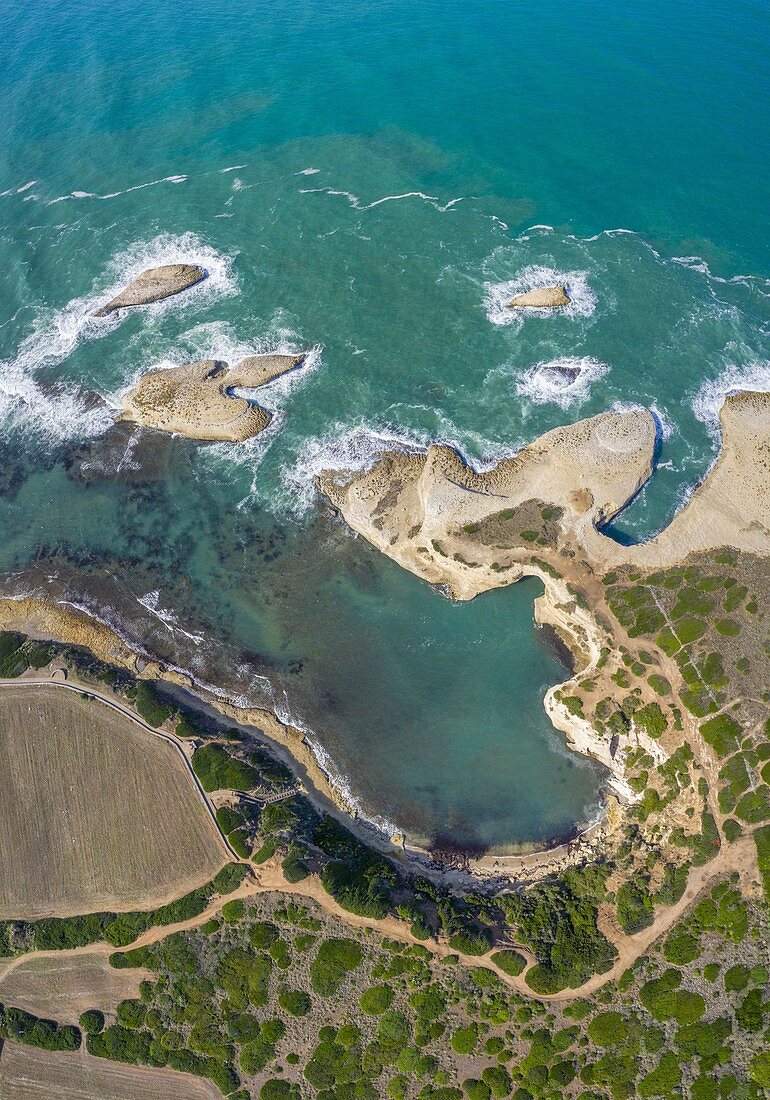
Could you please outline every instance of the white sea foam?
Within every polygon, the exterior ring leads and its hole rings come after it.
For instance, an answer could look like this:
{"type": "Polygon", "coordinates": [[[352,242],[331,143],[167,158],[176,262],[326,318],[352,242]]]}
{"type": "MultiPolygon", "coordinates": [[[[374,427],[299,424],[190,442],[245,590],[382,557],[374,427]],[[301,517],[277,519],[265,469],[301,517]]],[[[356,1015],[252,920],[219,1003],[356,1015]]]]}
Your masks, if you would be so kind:
{"type": "Polygon", "coordinates": [[[731,364],[716,378],[708,381],[702,385],[692,402],[692,406],[695,416],[707,426],[712,436],[714,447],[718,447],[720,434],[719,423],[719,413],[726,396],[732,393],[746,391],[770,391],[770,361],[761,361],[742,366],[731,364]]]}
{"type": "Polygon", "coordinates": [[[485,284],[485,307],[489,321],[498,326],[515,324],[520,327],[527,317],[567,316],[571,318],[583,318],[591,316],[596,309],[597,299],[588,282],[587,273],[583,271],[572,271],[566,272],[542,265],[530,265],[523,269],[516,278],[502,282],[485,284]],[[550,287],[555,285],[565,285],[570,304],[560,309],[534,308],[512,309],[507,306],[512,296],[532,290],[550,287]]]}
{"type": "MultiPolygon", "coordinates": [[[[300,189],[300,194],[319,194],[324,193],[334,197],[345,197],[353,208],[362,211],[368,211],[386,203],[395,202],[415,198],[419,199],[433,206],[440,212],[445,212],[451,209],[463,200],[464,196],[453,198],[442,205],[438,196],[430,195],[421,191],[414,191],[384,196],[367,203],[362,202],[361,198],[350,191],[334,189],[330,187],[300,189]]],[[[298,174],[312,174],[306,171],[298,174]]]]}
{"type": "Polygon", "coordinates": [[[107,429],[119,404],[117,395],[102,395],[102,400],[95,400],[76,385],[60,382],[54,387],[42,387],[35,376],[42,369],[55,367],[69,357],[83,341],[101,337],[114,331],[125,315],[120,311],[101,319],[92,315],[145,269],[171,263],[194,263],[206,268],[209,278],[182,294],[141,308],[147,324],[167,310],[188,310],[216,297],[224,297],[236,293],[237,285],[231,270],[232,257],[222,255],[191,232],[178,237],[164,234],[149,241],[138,242],[115,256],[90,293],[58,309],[42,308],[35,319],[31,333],[23,339],[14,358],[0,362],[0,423],[6,431],[21,430],[35,433],[38,439],[53,441],[93,436],[107,429]]]}
{"type": "Polygon", "coordinates": [[[393,450],[415,453],[423,449],[429,441],[426,437],[384,428],[380,429],[363,424],[352,426],[337,422],[324,435],[303,441],[301,457],[291,466],[282,470],[282,481],[285,492],[276,503],[296,515],[301,515],[311,508],[316,497],[316,478],[324,471],[329,470],[345,474],[371,469],[383,453],[393,450]]]}
{"type": "Polygon", "coordinates": [[[161,605],[159,590],[154,590],[141,597],[137,596],[137,602],[147,610],[154,617],[159,620],[172,635],[180,634],[198,646],[205,642],[205,636],[191,633],[182,628],[175,614],[161,605]]]}
{"type": "MultiPolygon", "coordinates": [[[[661,439],[665,441],[669,440],[678,430],[676,425],[671,419],[667,411],[655,403],[650,403],[649,408],[655,419],[659,430],[661,439]]],[[[660,468],[664,468],[669,464],[661,464],[660,468]]]]}
{"type": "Polygon", "coordinates": [[[338,422],[331,426],[324,435],[304,440],[301,455],[294,464],[281,469],[281,480],[284,492],[272,495],[271,507],[300,517],[311,509],[317,498],[316,479],[322,472],[331,471],[344,477],[371,469],[384,454],[391,451],[413,454],[423,453],[430,445],[438,443],[453,447],[473,470],[480,472],[490,469],[503,459],[511,457],[520,449],[518,445],[500,444],[477,432],[460,430],[453,421],[439,410],[429,406],[396,405],[390,407],[394,413],[400,408],[428,412],[435,416],[435,428],[430,431],[386,425],[373,425],[365,422],[351,423],[338,422]],[[472,449],[478,457],[468,458],[468,451],[472,449]]]}
{"type": "Polygon", "coordinates": [[[360,801],[353,792],[348,777],[336,769],[330,755],[320,742],[303,729],[305,742],[312,753],[316,763],[325,776],[331,788],[337,792],[349,813],[357,819],[367,824],[384,837],[389,838],[402,831],[398,827],[387,819],[377,815],[367,815],[360,801]]]}
{"type": "MultiPolygon", "coordinates": [[[[524,371],[515,384],[516,393],[539,405],[553,403],[566,410],[582,403],[590,396],[592,385],[610,372],[609,366],[590,356],[579,357],[563,356],[552,360],[542,361],[524,371]]],[[[503,372],[507,374],[513,373],[513,368],[506,366],[492,370],[487,377],[503,372]]]]}
{"type": "Polygon", "coordinates": [[[312,167],[308,167],[296,173],[297,175],[308,176],[319,174],[321,170],[317,168],[312,167]]]}

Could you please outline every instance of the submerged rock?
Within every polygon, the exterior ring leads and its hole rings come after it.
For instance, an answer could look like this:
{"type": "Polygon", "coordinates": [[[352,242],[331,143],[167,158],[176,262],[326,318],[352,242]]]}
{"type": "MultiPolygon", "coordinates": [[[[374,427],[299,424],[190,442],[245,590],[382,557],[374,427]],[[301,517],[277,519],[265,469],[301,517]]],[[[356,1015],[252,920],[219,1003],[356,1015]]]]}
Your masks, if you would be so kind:
{"type": "Polygon", "coordinates": [[[121,419],[199,440],[240,442],[257,435],[267,427],[272,418],[271,414],[255,402],[234,394],[237,388],[250,389],[262,386],[300,365],[304,358],[304,354],[249,356],[232,368],[222,361],[206,360],[180,366],[150,371],[142,377],[136,387],[124,396],[121,419]]]}
{"type": "Polygon", "coordinates": [[[198,265],[182,264],[172,264],[150,269],[142,273],[114,298],[94,313],[95,318],[106,316],[119,309],[153,303],[177,294],[197,284],[207,277],[207,271],[198,265]]]}
{"type": "Polygon", "coordinates": [[[537,371],[535,377],[540,379],[546,384],[555,388],[567,388],[573,385],[580,377],[584,370],[580,365],[572,366],[561,364],[550,364],[537,371]]]}
{"type": "Polygon", "coordinates": [[[555,308],[568,305],[570,300],[563,285],[535,289],[515,295],[508,303],[509,308],[555,308]]]}

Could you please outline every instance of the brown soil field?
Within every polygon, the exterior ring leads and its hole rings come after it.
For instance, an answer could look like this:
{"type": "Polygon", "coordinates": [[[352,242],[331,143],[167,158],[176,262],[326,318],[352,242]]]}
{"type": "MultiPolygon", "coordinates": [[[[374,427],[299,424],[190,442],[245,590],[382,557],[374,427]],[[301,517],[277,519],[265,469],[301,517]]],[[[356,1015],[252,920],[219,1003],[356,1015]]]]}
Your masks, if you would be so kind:
{"type": "Polygon", "coordinates": [[[0,918],[32,918],[105,910],[131,910],[157,906],[209,880],[228,858],[220,837],[175,747],[142,731],[101,704],[52,687],[4,686],[0,692],[0,783],[4,806],[0,822],[0,918]]]}
{"type": "Polygon", "coordinates": [[[0,1053],[0,1094],[4,1100],[221,1100],[219,1091],[208,1081],[171,1070],[124,1065],[90,1056],[83,1051],[75,1053],[50,1052],[6,1041],[0,1053]]]}
{"type": "Polygon", "coordinates": [[[97,949],[89,952],[77,953],[53,953],[14,960],[0,978],[0,1002],[20,1008],[39,1016],[54,1019],[61,1023],[77,1024],[80,1014],[91,1008],[99,1009],[109,1016],[113,1015],[117,1004],[123,999],[138,998],[141,980],[151,977],[150,972],[142,969],[116,970],[109,965],[107,954],[102,950],[97,949]]]}

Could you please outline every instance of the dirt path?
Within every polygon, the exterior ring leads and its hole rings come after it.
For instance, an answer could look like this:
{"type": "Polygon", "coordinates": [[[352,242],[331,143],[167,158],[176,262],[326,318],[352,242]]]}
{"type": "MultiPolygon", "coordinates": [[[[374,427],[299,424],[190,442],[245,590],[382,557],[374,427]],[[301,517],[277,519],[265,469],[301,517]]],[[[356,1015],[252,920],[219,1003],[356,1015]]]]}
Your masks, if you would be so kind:
{"type": "Polygon", "coordinates": [[[544,1002],[567,1001],[594,993],[607,982],[618,978],[656,941],[672,928],[714,878],[726,872],[737,870],[747,886],[755,874],[755,857],[752,835],[747,833],[730,846],[724,845],[709,863],[691,870],[685,892],[678,902],[671,906],[659,908],[651,925],[633,936],[609,927],[603,930],[618,952],[618,957],[612,968],[603,974],[593,976],[581,986],[549,994],[536,994],[525,982],[526,971],[517,977],[506,974],[491,960],[491,955],[502,947],[513,947],[527,959],[528,967],[536,962],[530,951],[512,941],[496,945],[492,951],[482,956],[470,956],[456,951],[445,941],[421,941],[414,937],[405,923],[391,916],[380,919],[358,916],[342,908],[325,890],[317,877],[313,876],[294,884],[287,883],[279,866],[268,864],[260,866],[230,894],[216,898],[199,915],[174,924],[150,928],[124,949],[118,949],[104,942],[63,951],[31,951],[0,964],[0,980],[25,961],[33,957],[70,956],[92,953],[108,956],[118,950],[130,950],[156,943],[175,933],[192,930],[218,914],[226,902],[240,898],[245,899],[266,893],[275,893],[313,901],[328,914],[355,928],[376,931],[382,935],[407,944],[419,944],[439,958],[456,957],[467,967],[483,966],[494,971],[505,985],[526,997],[544,1002]]]}

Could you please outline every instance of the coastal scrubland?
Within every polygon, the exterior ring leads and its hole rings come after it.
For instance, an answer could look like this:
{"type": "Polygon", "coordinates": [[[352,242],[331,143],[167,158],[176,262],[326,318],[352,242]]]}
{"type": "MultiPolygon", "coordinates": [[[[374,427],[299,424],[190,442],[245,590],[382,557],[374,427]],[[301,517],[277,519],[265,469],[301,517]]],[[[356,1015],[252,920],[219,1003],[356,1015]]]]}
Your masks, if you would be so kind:
{"type": "Polygon", "coordinates": [[[51,687],[31,688],[4,687],[0,693],[0,784],[5,794],[0,836],[0,916],[31,917],[80,912],[102,908],[127,909],[157,905],[210,879],[227,858],[221,840],[174,748],[152,737],[97,702],[51,687]]]}

